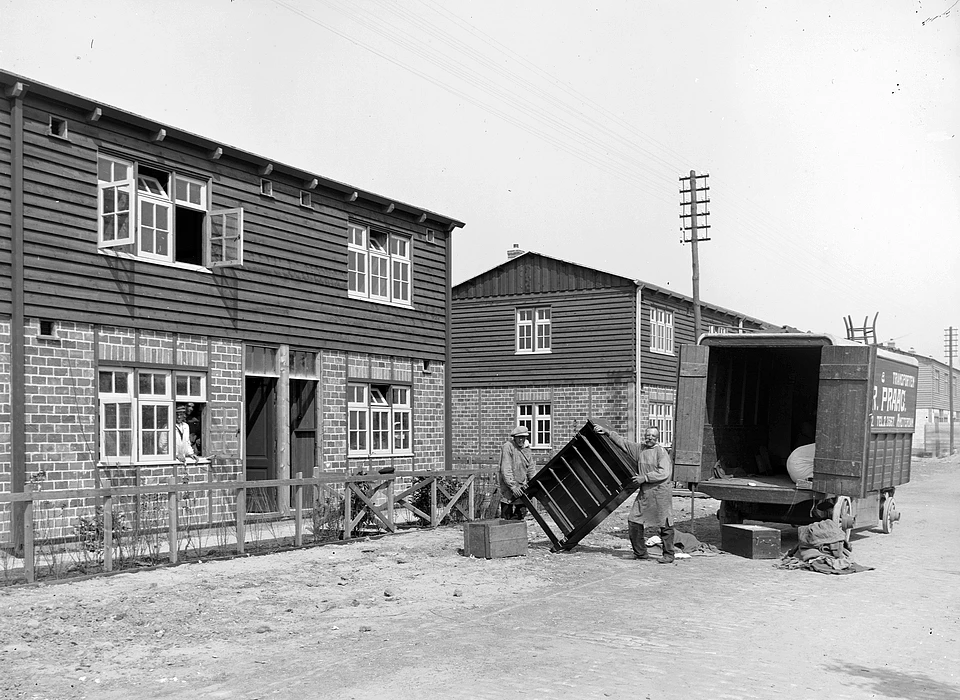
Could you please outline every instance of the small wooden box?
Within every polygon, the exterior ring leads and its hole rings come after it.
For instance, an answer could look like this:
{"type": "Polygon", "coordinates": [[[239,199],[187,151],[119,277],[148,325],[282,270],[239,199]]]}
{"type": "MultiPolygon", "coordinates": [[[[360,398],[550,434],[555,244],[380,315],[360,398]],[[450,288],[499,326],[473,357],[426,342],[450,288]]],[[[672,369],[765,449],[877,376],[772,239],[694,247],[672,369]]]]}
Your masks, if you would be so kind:
{"type": "Polygon", "coordinates": [[[775,559],[781,557],[781,532],[777,529],[755,525],[731,524],[724,524],[721,528],[721,549],[727,552],[751,559],[775,559]]]}
{"type": "Polygon", "coordinates": [[[515,556],[526,556],[528,545],[527,525],[525,521],[505,520],[499,520],[470,521],[464,525],[464,545],[463,550],[464,556],[471,556],[488,559],[515,556]]]}

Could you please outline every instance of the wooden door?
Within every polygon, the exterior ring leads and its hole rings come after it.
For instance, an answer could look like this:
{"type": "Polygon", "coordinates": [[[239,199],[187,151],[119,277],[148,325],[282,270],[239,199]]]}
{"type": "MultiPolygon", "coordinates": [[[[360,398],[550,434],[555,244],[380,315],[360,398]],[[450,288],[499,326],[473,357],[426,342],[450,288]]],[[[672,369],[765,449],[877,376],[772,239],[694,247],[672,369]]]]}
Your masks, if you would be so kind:
{"type": "MultiPolygon", "coordinates": [[[[315,464],[317,440],[316,401],[318,381],[314,380],[291,379],[289,383],[290,411],[290,476],[293,477],[299,472],[306,476],[312,475],[315,464]]],[[[291,489],[291,504],[294,493],[291,489]]]]}
{"type": "Polygon", "coordinates": [[[814,461],[813,490],[828,494],[861,497],[863,493],[867,430],[868,402],[871,385],[871,362],[875,348],[870,346],[837,346],[827,345],[821,351],[816,426],[816,449],[814,461]]]}
{"type": "MultiPolygon", "coordinates": [[[[709,347],[697,345],[681,345],[678,374],[677,404],[675,412],[674,455],[674,481],[684,483],[694,483],[706,480],[711,475],[702,468],[703,437],[706,403],[709,347]]],[[[708,471],[713,465],[707,465],[708,471]]]]}
{"type": "MultiPolygon", "coordinates": [[[[245,467],[245,479],[252,480],[277,479],[276,444],[276,379],[265,377],[247,377],[245,382],[246,398],[245,414],[246,432],[245,467]]],[[[277,510],[277,496],[275,487],[264,489],[249,489],[247,493],[247,510],[251,512],[272,512],[277,510]]]]}

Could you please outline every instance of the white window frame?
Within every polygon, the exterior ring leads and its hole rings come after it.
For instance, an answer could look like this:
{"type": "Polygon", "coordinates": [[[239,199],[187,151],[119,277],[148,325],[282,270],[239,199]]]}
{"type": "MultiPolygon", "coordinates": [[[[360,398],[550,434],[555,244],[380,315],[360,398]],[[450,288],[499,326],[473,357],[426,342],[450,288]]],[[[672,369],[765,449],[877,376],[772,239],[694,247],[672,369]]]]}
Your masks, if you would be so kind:
{"type": "Polygon", "coordinates": [[[412,388],[407,385],[394,385],[381,383],[349,382],[347,387],[348,405],[348,429],[347,444],[349,457],[368,456],[412,456],[413,435],[412,428],[413,421],[411,397],[412,388]]]}
{"type": "Polygon", "coordinates": [[[649,405],[648,426],[652,428],[658,428],[660,435],[660,444],[665,447],[672,447],[674,432],[674,402],[656,401],[650,400],[649,405]]]}
{"type": "Polygon", "coordinates": [[[191,269],[204,269],[243,265],[243,208],[213,209],[210,204],[209,181],[187,176],[165,168],[149,168],[170,174],[166,188],[151,174],[140,174],[138,161],[125,159],[101,152],[97,164],[98,192],[98,249],[100,253],[191,269]],[[201,233],[202,265],[176,261],[176,211],[179,206],[204,213],[201,233]],[[160,232],[167,237],[165,253],[158,253],[155,245],[145,245],[148,219],[142,215],[141,205],[150,206],[154,214],[158,211],[166,212],[167,224],[160,232]],[[121,192],[127,195],[127,209],[117,210],[121,192]],[[120,221],[124,212],[127,216],[125,233],[120,221]],[[185,185],[185,198],[179,191],[185,185]]]}
{"type": "Polygon", "coordinates": [[[657,354],[674,355],[674,315],[672,311],[657,307],[650,307],[650,351],[657,354]]]}
{"type": "Polygon", "coordinates": [[[515,354],[548,354],[552,352],[552,312],[550,307],[525,307],[516,309],[515,354]]]}
{"type": "Polygon", "coordinates": [[[412,307],[412,272],[411,251],[412,241],[409,237],[377,229],[358,223],[349,223],[348,228],[348,297],[362,299],[395,306],[412,307]]]}
{"type": "Polygon", "coordinates": [[[207,404],[207,376],[205,372],[180,370],[167,367],[138,368],[106,365],[100,367],[97,382],[100,425],[98,455],[100,464],[149,464],[174,461],[174,435],[176,403],[207,404]],[[121,431],[129,433],[129,454],[108,454],[108,433],[114,433],[118,446],[121,431]],[[111,427],[108,423],[108,413],[113,406],[119,416],[120,406],[126,406],[129,413],[129,427],[111,427]],[[117,376],[125,376],[127,391],[116,391],[117,376]],[[101,374],[111,374],[109,392],[102,389],[101,374]],[[184,378],[188,381],[186,391],[177,391],[177,378],[184,378]],[[152,445],[145,445],[145,434],[152,433],[154,438],[152,445]],[[145,412],[161,417],[160,421],[148,421],[145,412]]]}
{"type": "Polygon", "coordinates": [[[550,449],[552,442],[552,402],[526,402],[517,404],[517,424],[526,427],[530,432],[531,447],[537,449],[550,449]]]}

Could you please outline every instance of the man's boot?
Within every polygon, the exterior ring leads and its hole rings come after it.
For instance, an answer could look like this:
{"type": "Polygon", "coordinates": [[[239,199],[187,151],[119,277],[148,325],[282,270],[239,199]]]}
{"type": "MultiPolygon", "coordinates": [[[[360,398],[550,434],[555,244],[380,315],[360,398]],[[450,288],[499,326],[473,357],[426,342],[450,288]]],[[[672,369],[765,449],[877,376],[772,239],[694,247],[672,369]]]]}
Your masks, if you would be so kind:
{"type": "Polygon", "coordinates": [[[651,558],[647,551],[644,536],[644,528],[642,524],[632,522],[628,522],[628,529],[632,549],[635,559],[648,560],[651,558]]]}
{"type": "Polygon", "coordinates": [[[675,533],[673,526],[661,527],[662,555],[657,561],[660,563],[673,563],[675,560],[675,551],[674,547],[675,533]]]}

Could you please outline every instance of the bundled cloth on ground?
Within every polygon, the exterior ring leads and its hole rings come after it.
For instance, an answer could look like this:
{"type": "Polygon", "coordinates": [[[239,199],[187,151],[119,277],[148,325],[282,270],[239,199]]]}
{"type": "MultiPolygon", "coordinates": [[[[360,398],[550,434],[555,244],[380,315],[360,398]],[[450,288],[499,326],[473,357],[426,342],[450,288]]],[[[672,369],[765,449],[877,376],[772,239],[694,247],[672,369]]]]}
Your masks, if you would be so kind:
{"type": "Polygon", "coordinates": [[[805,569],[827,574],[846,574],[872,570],[874,568],[858,565],[850,558],[852,553],[845,539],[845,534],[833,520],[824,520],[798,527],[798,544],[787,553],[775,567],[785,569],[805,569]]]}

